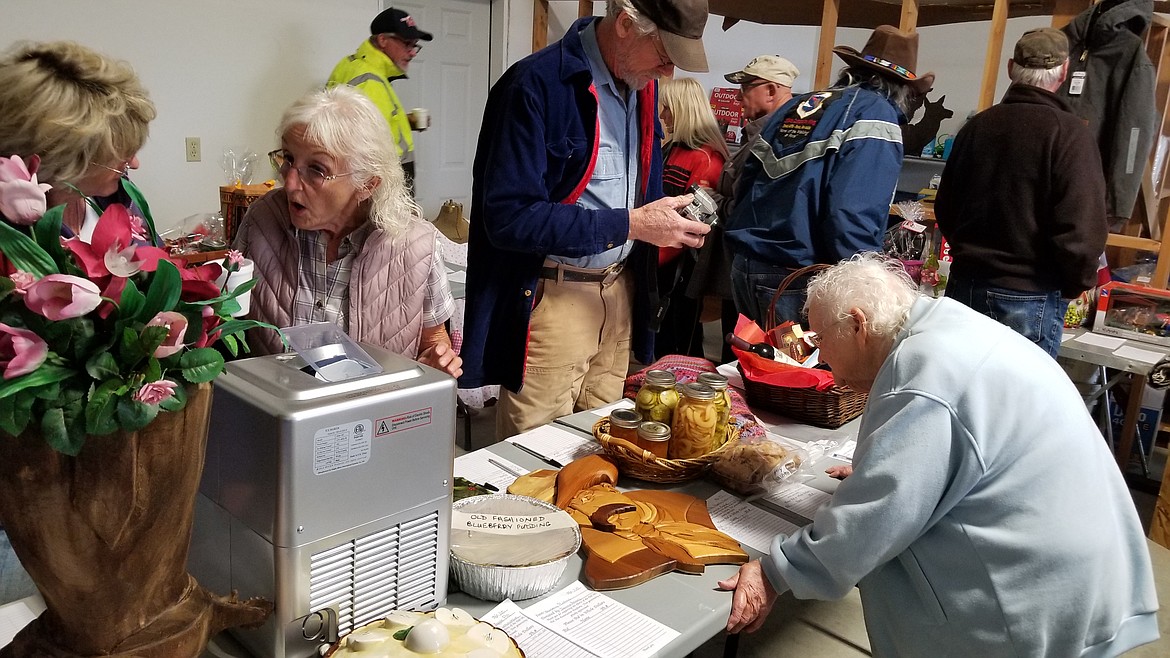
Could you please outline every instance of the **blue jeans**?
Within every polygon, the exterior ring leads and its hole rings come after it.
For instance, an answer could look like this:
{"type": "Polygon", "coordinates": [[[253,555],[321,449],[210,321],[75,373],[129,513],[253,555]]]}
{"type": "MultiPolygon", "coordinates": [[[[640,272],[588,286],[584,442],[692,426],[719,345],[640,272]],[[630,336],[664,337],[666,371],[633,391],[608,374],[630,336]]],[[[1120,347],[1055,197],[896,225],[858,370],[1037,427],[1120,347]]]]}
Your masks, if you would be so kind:
{"type": "MultiPolygon", "coordinates": [[[[765,329],[768,309],[780,284],[795,268],[776,266],[754,261],[737,254],[733,260],[731,270],[732,296],[737,310],[754,321],[765,329]]],[[[803,309],[806,296],[804,288],[807,281],[807,276],[791,283],[787,290],[779,296],[775,305],[776,323],[780,324],[787,320],[806,324],[803,309]]]]}
{"type": "Polygon", "coordinates": [[[957,279],[953,277],[947,281],[945,295],[1011,328],[1040,347],[1055,358],[1059,352],[1065,315],[1068,305],[1058,291],[1039,292],[1015,290],[989,286],[978,280],[957,279]]]}

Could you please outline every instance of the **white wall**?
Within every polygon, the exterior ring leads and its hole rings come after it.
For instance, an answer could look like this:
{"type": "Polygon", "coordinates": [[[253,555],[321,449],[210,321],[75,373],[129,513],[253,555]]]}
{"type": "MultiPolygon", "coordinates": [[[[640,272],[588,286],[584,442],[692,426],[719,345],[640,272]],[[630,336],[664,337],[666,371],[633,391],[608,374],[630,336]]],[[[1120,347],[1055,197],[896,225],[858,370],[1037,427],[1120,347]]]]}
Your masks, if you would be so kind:
{"type": "MultiPolygon", "coordinates": [[[[262,156],[275,145],[274,129],[282,109],[305,91],[322,83],[335,63],[365,38],[369,21],[383,6],[378,0],[254,0],[244,3],[221,0],[3,0],[0,49],[5,50],[18,40],[72,39],[131,62],[160,110],[140,158],[143,167],[133,176],[149,197],[160,227],[164,229],[191,214],[218,210],[218,186],[225,181],[218,161],[225,147],[246,146],[262,156]],[[185,163],[184,137],[201,137],[203,162],[185,163]]],[[[811,89],[819,28],[803,26],[767,26],[741,22],[725,33],[721,30],[722,17],[710,17],[705,38],[712,73],[696,75],[706,87],[727,85],[721,74],[738,69],[756,54],[778,53],[792,60],[802,72],[794,87],[799,92],[811,89]]],[[[932,99],[944,94],[955,115],[941,130],[953,133],[977,102],[989,22],[922,28],[919,68],[939,73],[932,99]]],[[[492,0],[492,76],[530,52],[532,0],[492,0]]],[[[1048,16],[1009,20],[996,99],[1007,86],[1004,66],[1016,39],[1028,28],[1049,24],[1048,16]]],[[[577,2],[550,2],[549,42],[557,40],[576,17],[577,2]]],[[[870,31],[841,28],[835,42],[861,48],[870,31]]],[[[262,161],[257,181],[270,176],[270,169],[262,161]]],[[[604,13],[604,3],[595,1],[595,13],[604,13]]]]}

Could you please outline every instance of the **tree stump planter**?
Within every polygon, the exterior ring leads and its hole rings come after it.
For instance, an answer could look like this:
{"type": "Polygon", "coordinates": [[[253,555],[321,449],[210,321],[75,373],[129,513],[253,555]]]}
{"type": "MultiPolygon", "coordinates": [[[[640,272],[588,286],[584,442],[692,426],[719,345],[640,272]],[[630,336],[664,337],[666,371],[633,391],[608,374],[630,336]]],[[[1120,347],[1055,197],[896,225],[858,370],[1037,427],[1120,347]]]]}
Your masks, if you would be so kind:
{"type": "Polygon", "coordinates": [[[18,437],[0,436],[0,516],[15,552],[42,594],[48,608],[0,652],[0,658],[31,656],[69,657],[94,656],[198,657],[212,635],[228,627],[260,624],[273,609],[265,600],[238,601],[235,596],[220,597],[203,589],[186,571],[195,502],[203,466],[211,398],[211,384],[189,387],[189,404],[180,412],[162,413],[143,430],[88,438],[79,456],[71,457],[52,450],[36,432],[28,431],[18,437]]]}

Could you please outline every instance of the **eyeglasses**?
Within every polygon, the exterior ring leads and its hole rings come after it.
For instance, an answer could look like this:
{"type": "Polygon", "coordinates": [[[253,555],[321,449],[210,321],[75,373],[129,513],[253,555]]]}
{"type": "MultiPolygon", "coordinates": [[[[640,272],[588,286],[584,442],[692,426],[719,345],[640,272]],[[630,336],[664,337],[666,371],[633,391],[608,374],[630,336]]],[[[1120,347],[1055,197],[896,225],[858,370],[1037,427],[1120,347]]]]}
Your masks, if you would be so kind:
{"type": "Polygon", "coordinates": [[[659,59],[659,66],[668,66],[673,65],[673,63],[665,49],[664,45],[659,34],[656,31],[654,34],[650,35],[655,47],[656,53],[659,59]]]}
{"type": "Polygon", "coordinates": [[[392,34],[386,34],[387,37],[396,41],[403,45],[412,55],[416,55],[422,50],[422,45],[416,40],[407,40],[392,34]]]}
{"type": "Polygon", "coordinates": [[[286,179],[290,171],[295,170],[304,183],[313,187],[319,187],[329,181],[342,177],[353,175],[356,172],[349,172],[337,174],[328,174],[317,165],[311,165],[296,167],[292,163],[284,150],[278,149],[268,153],[272,166],[278,171],[282,178],[286,179]]]}
{"type": "Polygon", "coordinates": [[[116,173],[121,177],[127,177],[130,169],[131,160],[123,161],[121,168],[117,168],[96,162],[91,161],[90,164],[110,171],[116,173]]]}
{"type": "Polygon", "coordinates": [[[741,95],[745,93],[754,88],[764,85],[769,84],[769,81],[765,80],[759,80],[754,82],[746,83],[740,85],[740,91],[741,95]]]}
{"type": "Polygon", "coordinates": [[[814,348],[820,348],[822,343],[823,339],[822,335],[815,332],[805,332],[804,337],[811,343],[814,348]]]}

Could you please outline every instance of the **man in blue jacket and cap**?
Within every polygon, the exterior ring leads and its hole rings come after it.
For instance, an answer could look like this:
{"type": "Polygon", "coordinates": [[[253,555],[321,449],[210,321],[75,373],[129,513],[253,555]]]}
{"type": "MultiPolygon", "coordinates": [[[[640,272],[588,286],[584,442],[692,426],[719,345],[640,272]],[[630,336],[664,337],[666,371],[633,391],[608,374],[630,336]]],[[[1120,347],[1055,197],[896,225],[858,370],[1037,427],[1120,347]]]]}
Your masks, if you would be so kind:
{"type": "Polygon", "coordinates": [[[578,19],[561,40],[513,65],[490,91],[475,158],[468,264],[468,289],[461,386],[502,385],[497,414],[497,437],[503,439],[577,410],[590,409],[620,398],[632,347],[640,360],[649,362],[654,344],[650,321],[660,306],[653,298],[657,246],[700,247],[709,226],[685,219],[677,211],[691,201],[690,196],[662,198],[661,128],[657,114],[657,78],[671,75],[675,67],[700,72],[709,70],[701,39],[707,18],[707,0],[607,0],[606,16],[578,19]]]}
{"type": "MultiPolygon", "coordinates": [[[[732,252],[732,293],[738,311],[760,323],[765,319],[779,283],[796,270],[809,265],[833,263],[863,251],[880,251],[903,156],[901,127],[914,113],[933,84],[934,74],[916,75],[918,36],[884,24],[876,28],[861,51],[842,45],[832,50],[847,64],[834,87],[795,97],[775,112],[755,142],[734,195],[739,200],[724,230],[732,252]]],[[[775,303],[776,321],[801,321],[804,281],[793,281],[775,303]]]]}

